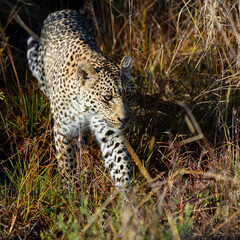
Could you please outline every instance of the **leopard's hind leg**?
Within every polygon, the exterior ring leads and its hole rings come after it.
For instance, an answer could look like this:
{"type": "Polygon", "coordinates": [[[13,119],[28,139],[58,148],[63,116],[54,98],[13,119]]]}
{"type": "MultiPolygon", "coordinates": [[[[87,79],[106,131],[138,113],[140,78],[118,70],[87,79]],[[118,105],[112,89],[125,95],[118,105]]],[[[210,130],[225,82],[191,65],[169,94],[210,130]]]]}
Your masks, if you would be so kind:
{"type": "Polygon", "coordinates": [[[42,55],[43,54],[39,54],[41,51],[41,47],[39,42],[32,37],[29,37],[27,41],[27,56],[29,67],[34,77],[36,77],[38,81],[38,84],[40,88],[46,95],[49,99],[49,88],[48,83],[45,77],[44,71],[43,70],[43,66],[40,65],[43,64],[42,55]],[[40,62],[41,64],[38,63],[40,62]]]}

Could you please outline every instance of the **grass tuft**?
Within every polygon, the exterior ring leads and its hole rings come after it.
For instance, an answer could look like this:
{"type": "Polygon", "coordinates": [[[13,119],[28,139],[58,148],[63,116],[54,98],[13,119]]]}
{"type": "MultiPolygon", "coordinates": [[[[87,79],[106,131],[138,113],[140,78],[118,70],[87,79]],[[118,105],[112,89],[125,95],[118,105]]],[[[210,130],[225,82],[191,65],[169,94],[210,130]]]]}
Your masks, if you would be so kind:
{"type": "Polygon", "coordinates": [[[27,2],[18,2],[11,10],[7,0],[0,5],[0,132],[0,239],[237,239],[240,234],[239,223],[240,205],[239,125],[239,41],[239,1],[187,1],[183,0],[171,1],[91,1],[84,5],[73,1],[36,1],[27,2]],[[61,190],[52,133],[52,122],[48,101],[38,88],[36,81],[29,72],[26,61],[26,34],[13,20],[14,13],[18,13],[23,21],[34,30],[40,29],[46,13],[65,8],[76,8],[92,16],[92,20],[96,25],[97,41],[99,46],[110,58],[117,62],[125,55],[131,56],[134,61],[132,72],[134,79],[135,100],[132,110],[135,120],[130,129],[125,133],[134,164],[134,180],[127,194],[116,189],[110,179],[108,171],[104,168],[99,149],[91,134],[85,147],[81,149],[80,172],[76,185],[67,193],[61,190]]]}

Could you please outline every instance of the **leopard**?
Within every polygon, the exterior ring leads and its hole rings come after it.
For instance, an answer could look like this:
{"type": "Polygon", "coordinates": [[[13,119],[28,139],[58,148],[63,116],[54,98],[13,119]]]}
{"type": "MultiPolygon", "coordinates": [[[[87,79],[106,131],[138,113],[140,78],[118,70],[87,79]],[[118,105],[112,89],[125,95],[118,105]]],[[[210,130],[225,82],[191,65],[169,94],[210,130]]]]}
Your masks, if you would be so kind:
{"type": "Polygon", "coordinates": [[[84,16],[75,10],[66,9],[66,10],[57,11],[49,14],[43,23],[40,36],[40,42],[31,36],[27,39],[27,56],[29,68],[33,76],[37,79],[39,88],[46,96],[50,103],[51,114],[54,122],[53,131],[59,172],[63,183],[69,183],[71,177],[76,175],[79,170],[78,163],[82,140],[85,133],[90,130],[93,134],[100,147],[102,158],[105,163],[106,169],[109,169],[112,182],[117,188],[125,188],[129,185],[133,178],[133,167],[130,155],[126,145],[126,139],[124,135],[124,130],[132,119],[130,107],[133,99],[133,83],[131,73],[132,61],[130,57],[124,56],[119,64],[117,64],[110,60],[108,56],[100,50],[96,42],[95,37],[94,28],[84,16]]]}

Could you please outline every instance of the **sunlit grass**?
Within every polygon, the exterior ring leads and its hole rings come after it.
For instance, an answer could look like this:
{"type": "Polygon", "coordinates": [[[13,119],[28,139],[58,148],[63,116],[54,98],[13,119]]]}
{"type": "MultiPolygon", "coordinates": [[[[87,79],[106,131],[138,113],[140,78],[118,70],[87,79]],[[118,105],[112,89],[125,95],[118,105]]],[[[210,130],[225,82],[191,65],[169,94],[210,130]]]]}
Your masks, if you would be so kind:
{"type": "Polygon", "coordinates": [[[240,176],[239,153],[239,108],[238,104],[239,70],[239,3],[235,1],[226,2],[220,1],[183,1],[97,1],[90,7],[96,24],[97,40],[101,49],[117,62],[125,55],[129,55],[134,61],[132,72],[135,85],[135,101],[132,108],[135,120],[126,134],[134,164],[134,172],[135,178],[127,194],[115,188],[103,163],[100,151],[91,135],[88,139],[88,144],[81,150],[82,160],[79,159],[80,173],[75,186],[68,192],[62,191],[58,173],[52,133],[52,124],[48,101],[38,89],[36,81],[31,75],[27,67],[16,59],[8,36],[6,36],[4,22],[0,27],[1,38],[0,53],[0,74],[5,86],[0,91],[2,144],[0,190],[0,238],[7,239],[173,239],[224,238],[233,239],[240,235],[239,222],[240,210],[239,206],[240,176]]]}

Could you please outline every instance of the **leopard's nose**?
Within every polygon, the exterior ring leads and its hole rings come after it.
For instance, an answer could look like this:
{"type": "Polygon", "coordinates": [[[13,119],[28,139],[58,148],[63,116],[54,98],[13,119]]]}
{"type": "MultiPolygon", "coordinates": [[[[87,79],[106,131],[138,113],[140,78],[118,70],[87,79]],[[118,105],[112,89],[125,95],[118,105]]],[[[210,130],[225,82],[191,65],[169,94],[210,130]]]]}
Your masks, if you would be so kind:
{"type": "Polygon", "coordinates": [[[130,120],[130,117],[125,117],[127,118],[118,118],[119,121],[125,124],[130,120]]]}

